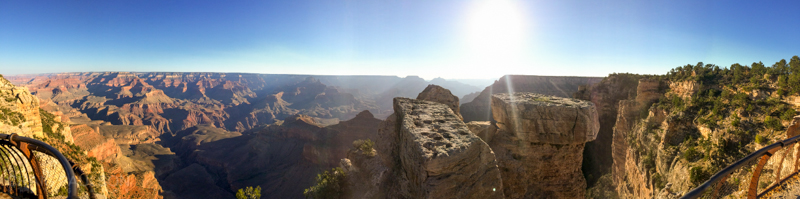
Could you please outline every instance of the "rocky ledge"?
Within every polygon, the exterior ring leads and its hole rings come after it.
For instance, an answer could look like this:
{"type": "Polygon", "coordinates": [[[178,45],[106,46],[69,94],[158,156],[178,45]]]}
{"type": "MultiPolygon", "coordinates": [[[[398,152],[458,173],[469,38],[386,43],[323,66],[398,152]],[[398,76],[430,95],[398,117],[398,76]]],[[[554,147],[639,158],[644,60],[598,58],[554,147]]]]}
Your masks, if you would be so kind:
{"type": "Polygon", "coordinates": [[[598,116],[593,103],[574,99],[557,97],[531,93],[501,93],[492,95],[492,115],[496,121],[497,133],[487,133],[492,135],[489,144],[495,153],[501,171],[505,196],[509,198],[583,198],[585,194],[586,182],[582,174],[581,169],[583,150],[585,143],[594,140],[599,130],[598,116]]]}
{"type": "Polygon", "coordinates": [[[408,177],[411,196],[415,198],[483,198],[488,197],[493,198],[502,197],[502,193],[495,190],[501,186],[501,180],[493,152],[485,142],[471,132],[456,114],[446,105],[430,101],[401,98],[394,98],[394,108],[398,123],[398,148],[402,167],[408,177]]]}
{"type": "Polygon", "coordinates": [[[576,99],[556,97],[533,93],[518,92],[511,94],[505,93],[493,94],[492,99],[492,114],[500,129],[525,137],[527,141],[534,143],[561,144],[571,144],[584,143],[595,140],[599,130],[598,115],[593,103],[576,99]]]}

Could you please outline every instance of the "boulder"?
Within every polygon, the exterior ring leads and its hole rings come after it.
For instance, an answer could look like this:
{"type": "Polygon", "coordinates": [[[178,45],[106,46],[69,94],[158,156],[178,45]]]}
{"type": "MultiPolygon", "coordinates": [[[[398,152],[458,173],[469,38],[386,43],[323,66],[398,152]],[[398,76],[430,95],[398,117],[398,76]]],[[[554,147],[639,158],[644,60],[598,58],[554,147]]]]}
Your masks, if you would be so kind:
{"type": "Polygon", "coordinates": [[[430,84],[420,93],[418,95],[416,99],[420,100],[424,100],[436,102],[444,104],[448,106],[455,114],[459,119],[463,120],[463,118],[460,114],[459,103],[459,98],[451,93],[450,90],[444,88],[438,85],[430,84]]]}

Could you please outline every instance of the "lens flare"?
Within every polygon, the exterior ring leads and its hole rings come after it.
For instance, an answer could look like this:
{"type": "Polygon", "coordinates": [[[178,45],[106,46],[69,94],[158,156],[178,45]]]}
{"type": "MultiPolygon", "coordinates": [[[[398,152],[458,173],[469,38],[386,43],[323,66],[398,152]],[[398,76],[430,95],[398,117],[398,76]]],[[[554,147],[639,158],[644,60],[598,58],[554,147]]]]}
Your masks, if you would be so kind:
{"type": "Polygon", "coordinates": [[[526,50],[527,36],[527,26],[522,8],[521,2],[514,0],[475,0],[468,11],[468,15],[466,19],[464,40],[467,52],[465,57],[470,64],[479,67],[521,67],[526,50]]]}

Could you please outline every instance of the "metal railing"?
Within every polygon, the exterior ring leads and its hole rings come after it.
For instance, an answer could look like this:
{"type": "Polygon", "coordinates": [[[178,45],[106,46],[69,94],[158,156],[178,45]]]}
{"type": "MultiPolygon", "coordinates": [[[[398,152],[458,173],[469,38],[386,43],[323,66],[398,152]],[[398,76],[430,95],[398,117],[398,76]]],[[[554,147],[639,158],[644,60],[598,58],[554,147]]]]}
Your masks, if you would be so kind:
{"type": "Polygon", "coordinates": [[[797,148],[800,144],[796,144],[800,139],[800,135],[771,144],[752,153],[723,169],[715,174],[708,180],[680,198],[684,199],[705,198],[759,198],[767,196],[773,196],[776,192],[783,191],[787,182],[797,177],[799,167],[798,160],[799,154],[797,148]]]}
{"type": "Polygon", "coordinates": [[[35,139],[19,136],[15,134],[0,134],[0,192],[13,196],[24,198],[47,198],[51,196],[66,194],[66,198],[73,199],[77,199],[79,186],[76,180],[76,173],[79,175],[84,185],[89,198],[94,199],[95,197],[92,187],[83,171],[78,167],[73,167],[71,162],[57,150],[53,147],[41,141],[35,139]]]}

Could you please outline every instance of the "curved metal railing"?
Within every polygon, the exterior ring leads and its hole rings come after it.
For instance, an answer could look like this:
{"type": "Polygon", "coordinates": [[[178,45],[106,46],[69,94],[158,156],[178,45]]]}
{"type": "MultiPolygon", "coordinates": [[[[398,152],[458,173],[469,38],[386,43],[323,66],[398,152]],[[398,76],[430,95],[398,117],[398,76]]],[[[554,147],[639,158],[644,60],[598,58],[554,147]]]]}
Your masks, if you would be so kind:
{"type": "Polygon", "coordinates": [[[77,172],[86,187],[89,198],[95,199],[92,187],[83,171],[78,167],[72,167],[73,164],[55,148],[41,141],[35,139],[19,136],[15,134],[0,134],[0,192],[10,195],[25,198],[46,198],[50,195],[66,194],[68,199],[78,198],[78,186],[75,175],[77,172]]]}
{"type": "Polygon", "coordinates": [[[705,198],[721,198],[727,196],[732,196],[736,198],[759,198],[773,194],[773,191],[779,191],[782,185],[792,178],[797,176],[799,167],[798,158],[800,155],[797,150],[796,144],[800,139],[799,135],[772,144],[762,148],[752,153],[723,169],[715,174],[708,180],[680,198],[684,199],[705,198]],[[780,158],[770,161],[773,156],[780,156],[780,158]],[[762,178],[762,174],[769,172],[766,178],[762,178]],[[769,166],[769,169],[765,170],[765,166],[769,166]],[[790,162],[785,162],[788,158],[790,162]]]}

